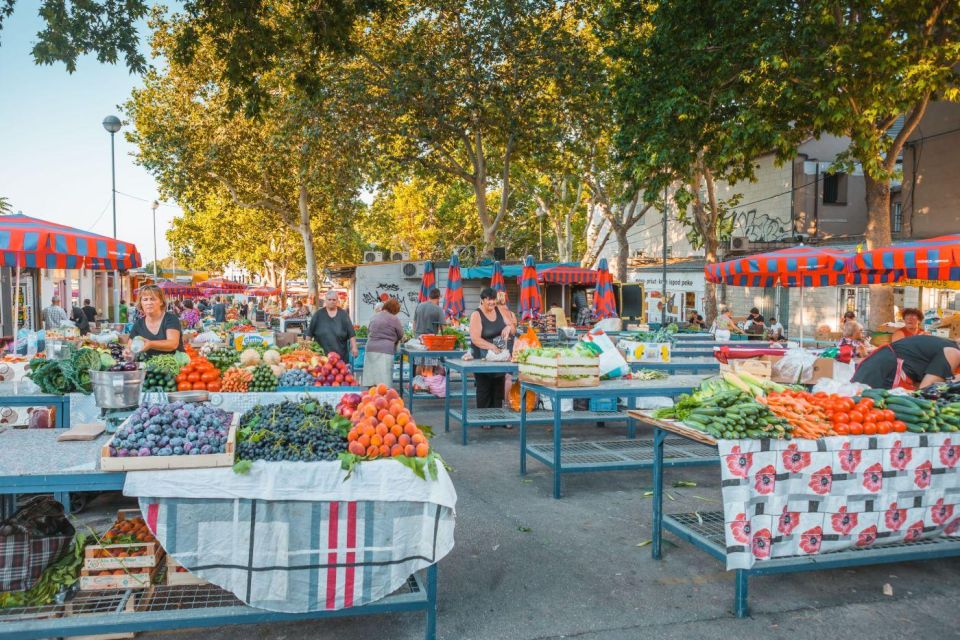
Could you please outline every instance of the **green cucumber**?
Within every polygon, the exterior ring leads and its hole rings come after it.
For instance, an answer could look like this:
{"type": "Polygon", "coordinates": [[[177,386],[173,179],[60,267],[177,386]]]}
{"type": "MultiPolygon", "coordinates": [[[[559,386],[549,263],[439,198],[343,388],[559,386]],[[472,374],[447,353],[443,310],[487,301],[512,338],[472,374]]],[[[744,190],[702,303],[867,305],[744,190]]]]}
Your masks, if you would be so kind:
{"type": "Polygon", "coordinates": [[[927,431],[926,426],[910,422],[904,421],[906,425],[908,430],[915,433],[922,433],[927,431]]]}
{"type": "Polygon", "coordinates": [[[928,413],[917,407],[898,404],[888,406],[888,409],[893,410],[899,420],[900,419],[906,421],[908,417],[918,418],[922,419],[928,417],[928,413]]]}

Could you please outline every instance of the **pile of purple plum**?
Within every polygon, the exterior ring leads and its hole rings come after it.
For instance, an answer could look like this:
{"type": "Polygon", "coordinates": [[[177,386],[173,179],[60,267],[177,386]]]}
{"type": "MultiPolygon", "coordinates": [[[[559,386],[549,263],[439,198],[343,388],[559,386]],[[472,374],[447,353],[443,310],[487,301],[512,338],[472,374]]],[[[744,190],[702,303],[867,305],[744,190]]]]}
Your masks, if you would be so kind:
{"type": "Polygon", "coordinates": [[[117,457],[136,457],[213,454],[225,452],[232,415],[219,408],[215,408],[205,403],[186,403],[178,401],[166,404],[158,403],[141,405],[117,431],[110,447],[110,455],[117,457]]]}

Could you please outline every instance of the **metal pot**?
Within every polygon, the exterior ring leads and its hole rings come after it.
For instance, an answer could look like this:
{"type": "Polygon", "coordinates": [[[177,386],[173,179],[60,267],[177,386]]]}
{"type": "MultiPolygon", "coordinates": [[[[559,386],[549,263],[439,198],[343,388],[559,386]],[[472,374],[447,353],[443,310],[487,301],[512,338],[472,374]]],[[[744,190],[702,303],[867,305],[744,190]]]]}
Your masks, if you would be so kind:
{"type": "Polygon", "coordinates": [[[146,373],[145,368],[132,371],[90,371],[90,377],[96,404],[99,408],[116,409],[134,407],[139,406],[141,389],[144,382],[146,373]]]}

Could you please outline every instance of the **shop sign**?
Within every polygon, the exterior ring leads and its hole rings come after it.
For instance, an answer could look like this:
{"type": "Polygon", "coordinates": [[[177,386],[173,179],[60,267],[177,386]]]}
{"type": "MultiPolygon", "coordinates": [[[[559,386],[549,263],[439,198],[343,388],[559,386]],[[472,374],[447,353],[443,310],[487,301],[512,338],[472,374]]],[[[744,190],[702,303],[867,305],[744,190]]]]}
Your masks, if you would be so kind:
{"type": "MultiPolygon", "coordinates": [[[[700,273],[688,272],[680,273],[667,271],[667,291],[690,291],[701,294],[704,292],[704,275],[700,273]]],[[[662,273],[644,272],[635,272],[630,274],[629,281],[642,283],[645,291],[661,291],[663,286],[663,278],[662,273]]]]}
{"type": "Polygon", "coordinates": [[[904,280],[896,284],[896,286],[911,287],[919,287],[926,288],[943,289],[960,290],[960,282],[956,281],[934,280],[927,280],[911,279],[909,280],[904,280]]]}

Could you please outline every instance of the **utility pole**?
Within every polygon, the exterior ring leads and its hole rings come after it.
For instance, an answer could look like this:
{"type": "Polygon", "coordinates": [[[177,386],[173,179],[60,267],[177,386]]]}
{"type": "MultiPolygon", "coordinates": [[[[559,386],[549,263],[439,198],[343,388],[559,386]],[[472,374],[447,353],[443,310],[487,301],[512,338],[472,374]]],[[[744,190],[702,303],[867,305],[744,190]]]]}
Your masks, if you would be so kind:
{"type": "Polygon", "coordinates": [[[668,188],[664,187],[663,217],[662,222],[663,227],[662,240],[662,300],[661,327],[667,326],[667,259],[668,237],[667,229],[668,221],[668,188]]]}
{"type": "MultiPolygon", "coordinates": [[[[117,240],[116,188],[115,179],[115,142],[114,144],[115,133],[120,130],[122,123],[118,117],[110,115],[106,117],[102,123],[104,129],[110,133],[111,147],[111,167],[112,189],[113,236],[117,240]]],[[[120,278],[120,274],[118,270],[113,271],[113,322],[119,322],[120,278]]]]}

